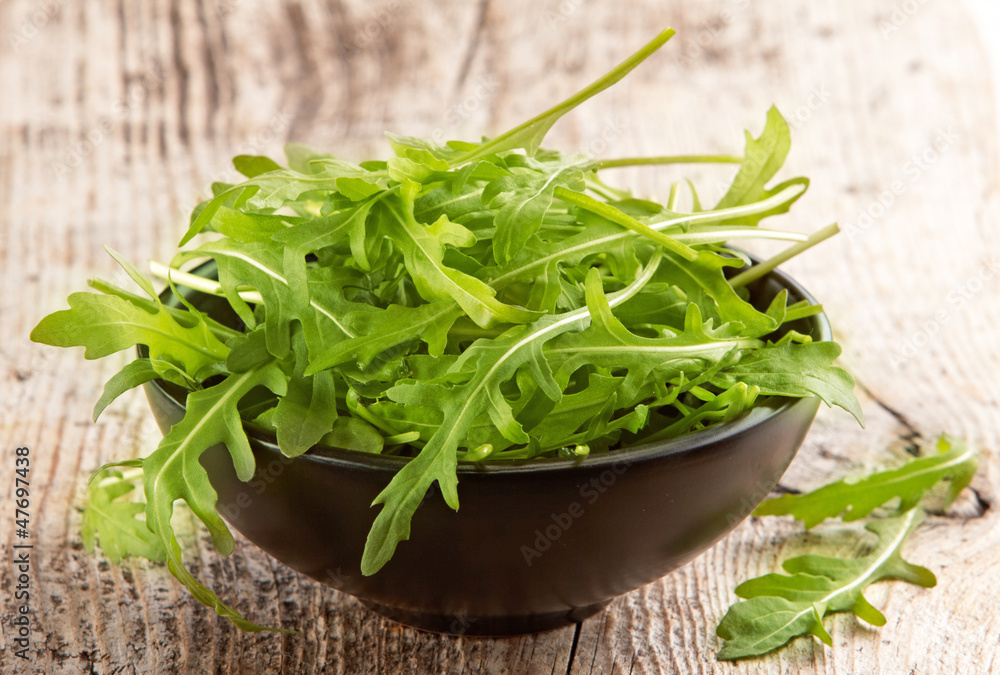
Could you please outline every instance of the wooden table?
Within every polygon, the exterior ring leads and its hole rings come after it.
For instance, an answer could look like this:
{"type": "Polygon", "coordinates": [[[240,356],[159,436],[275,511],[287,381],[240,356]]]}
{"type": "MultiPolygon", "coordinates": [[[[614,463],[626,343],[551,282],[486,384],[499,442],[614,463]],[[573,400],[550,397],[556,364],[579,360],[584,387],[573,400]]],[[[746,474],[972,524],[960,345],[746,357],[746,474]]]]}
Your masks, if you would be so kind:
{"type": "MultiPolygon", "coordinates": [[[[3,387],[0,391],[1,672],[66,673],[363,673],[1000,673],[1000,547],[997,447],[1000,405],[1000,208],[994,100],[983,53],[970,18],[954,3],[819,3],[803,0],[617,3],[576,0],[441,2],[334,0],[100,1],[12,0],[0,3],[0,272],[3,387]],[[941,583],[931,591],[893,582],[874,586],[867,596],[890,620],[874,630],[843,614],[829,622],[834,647],[806,638],[760,661],[719,664],[714,630],[740,580],[763,573],[803,547],[799,527],[784,519],[751,520],[687,567],[613,602],[605,613],[574,627],[529,637],[489,640],[429,635],[383,621],[352,599],[285,568],[243,540],[226,560],[216,556],[204,532],[187,521],[186,557],[197,576],[258,621],[299,629],[301,635],[241,634],[190,598],[162,566],[133,560],[117,567],[81,548],[80,523],[87,474],[105,461],[149,453],[159,439],[140,394],[126,396],[93,425],[89,414],[103,383],[127,358],[84,364],[78,350],[57,350],[28,343],[29,329],[94,274],[124,281],[101,246],[105,243],[136,261],[167,258],[210,181],[234,177],[227,159],[241,153],[278,155],[287,138],[307,142],[354,160],[387,154],[384,130],[445,140],[501,131],[580,88],[667,25],[679,29],[675,40],[621,84],[558,123],[546,144],[607,155],[742,151],[742,128],[759,134],[767,108],[775,102],[792,122],[794,146],[784,175],[810,175],[813,187],[783,224],[809,232],[838,219],[847,233],[786,266],[823,301],[845,349],[843,363],[858,376],[868,427],[862,431],[842,412],[823,409],[783,485],[808,489],[838,476],[898,462],[914,444],[947,429],[982,446],[982,470],[951,512],[931,516],[907,548],[908,557],[933,569],[941,583]],[[13,450],[31,447],[34,643],[28,664],[12,655],[14,509],[13,450]]],[[[677,171],[624,171],[616,178],[661,199],[677,171]]],[[[693,172],[709,197],[720,191],[725,169],[710,166],[693,172]]]]}

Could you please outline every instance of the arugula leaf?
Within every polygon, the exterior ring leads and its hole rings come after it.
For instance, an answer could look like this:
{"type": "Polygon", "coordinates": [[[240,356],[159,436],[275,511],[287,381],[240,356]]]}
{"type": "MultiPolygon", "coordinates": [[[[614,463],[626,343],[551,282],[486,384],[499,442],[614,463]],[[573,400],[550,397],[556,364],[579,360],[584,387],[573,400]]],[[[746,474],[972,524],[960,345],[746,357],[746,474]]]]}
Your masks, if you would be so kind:
{"type": "Polygon", "coordinates": [[[166,557],[160,541],[139,516],[144,513],[145,505],[140,502],[121,500],[136,488],[136,484],[117,469],[107,469],[102,472],[95,473],[88,486],[88,501],[83,510],[81,532],[84,547],[90,553],[94,552],[95,544],[99,539],[102,550],[113,565],[131,554],[162,562],[166,557]]]}
{"type": "Polygon", "coordinates": [[[303,373],[308,364],[307,349],[301,333],[295,333],[292,342],[295,358],[295,371],[289,379],[286,393],[280,399],[275,409],[274,422],[277,442],[282,453],[289,457],[295,457],[305,452],[332,431],[338,416],[334,373],[330,370],[324,370],[308,376],[303,373]]]}
{"type": "MultiPolygon", "coordinates": [[[[766,183],[771,180],[783,164],[790,148],[791,142],[788,125],[776,107],[772,106],[768,113],[765,127],[759,139],[753,139],[750,133],[746,131],[746,150],[740,169],[728,191],[720,200],[715,208],[720,209],[761,201],[794,184],[808,185],[808,181],[802,178],[780,184],[771,189],[765,189],[766,183]]],[[[767,215],[787,211],[791,204],[790,202],[774,210],[761,214],[756,214],[743,217],[730,222],[754,225],[767,215]]]]}
{"type": "Polygon", "coordinates": [[[53,313],[43,318],[30,334],[30,339],[36,342],[60,347],[83,346],[85,359],[97,359],[140,344],[150,345],[150,358],[168,360],[195,379],[202,379],[215,372],[215,366],[226,357],[228,350],[215,336],[204,322],[198,321],[192,326],[183,326],[169,313],[163,310],[150,312],[118,297],[79,292],[70,295],[68,299],[70,309],[53,313]]]}
{"type": "Polygon", "coordinates": [[[899,468],[872,474],[856,481],[843,480],[804,494],[783,496],[763,502],[753,513],[758,516],[791,514],[810,528],[827,519],[839,516],[845,521],[854,521],[869,515],[872,510],[896,498],[900,499],[899,510],[906,511],[918,503],[932,486],[945,479],[951,479],[946,503],[951,503],[970,482],[977,469],[976,451],[960,439],[944,434],[936,442],[937,454],[912,459],[899,468]]]}
{"type": "Polygon", "coordinates": [[[527,323],[537,318],[539,313],[501,303],[494,298],[495,290],[479,280],[442,264],[444,252],[442,242],[413,218],[413,201],[390,197],[383,202],[383,211],[388,235],[403,251],[406,266],[421,297],[430,302],[446,298],[453,299],[478,326],[486,328],[501,323],[527,323]]]}
{"type": "Polygon", "coordinates": [[[188,572],[183,563],[182,554],[171,524],[174,501],[183,499],[195,514],[209,529],[216,549],[225,556],[233,551],[233,537],[216,510],[217,495],[209,480],[207,473],[198,460],[203,452],[217,443],[225,444],[229,451],[239,478],[245,482],[253,476],[254,460],[237,406],[241,399],[255,387],[264,386],[280,396],[286,392],[286,376],[272,359],[242,372],[233,374],[217,385],[190,393],[187,398],[184,418],[174,425],[153,453],[142,461],[144,491],[146,500],[146,524],[164,547],[169,570],[200,601],[245,630],[271,630],[248,621],[238,612],[222,602],[217,596],[188,572]]]}
{"type": "Polygon", "coordinates": [[[748,354],[737,364],[719,372],[712,380],[714,384],[724,387],[740,382],[758,387],[763,394],[796,397],[818,396],[828,405],[836,405],[851,413],[859,422],[863,422],[863,413],[853,393],[855,382],[853,377],[846,371],[831,364],[841,352],[841,348],[835,342],[811,342],[803,344],[787,343],[748,354]]]}
{"type": "Polygon", "coordinates": [[[906,562],[901,556],[902,546],[924,518],[921,509],[912,509],[897,518],[873,521],[865,527],[879,537],[879,544],[867,555],[855,559],[833,558],[811,554],[788,559],[782,566],[791,576],[771,574],[745,582],[735,589],[738,596],[747,599],[732,606],[719,624],[717,634],[727,642],[718,655],[719,660],[730,660],[763,654],[778,648],[797,636],[811,634],[832,646],[832,639],[821,622],[828,613],[851,611],[872,625],[885,625],[885,617],[864,598],[863,592],[871,584],[884,579],[897,579],[924,587],[936,585],[935,576],[928,569],[906,562]]]}
{"type": "Polygon", "coordinates": [[[183,385],[190,385],[195,382],[182,370],[167,361],[153,361],[147,358],[140,358],[129,363],[106,383],[102,394],[95,406],[92,420],[96,422],[101,413],[112,401],[125,392],[146,382],[161,378],[183,385]]]}
{"type": "MultiPolygon", "coordinates": [[[[509,379],[522,365],[531,364],[540,386],[557,387],[539,356],[545,342],[566,331],[582,329],[590,319],[587,309],[583,308],[565,314],[544,316],[529,326],[514,327],[495,340],[474,344],[449,371],[454,372],[474,368],[471,379],[456,388],[415,381],[405,381],[389,390],[389,397],[397,403],[436,406],[443,414],[441,425],[417,456],[403,467],[376,498],[372,505],[383,505],[371,529],[362,559],[362,574],[372,575],[388,562],[399,542],[408,539],[412,515],[433,483],[438,482],[445,500],[451,508],[458,509],[456,452],[474,419],[485,411],[503,435],[516,442],[527,442],[527,437],[515,420],[499,389],[500,384],[509,379]]],[[[646,271],[629,287],[616,294],[608,303],[618,304],[635,294],[649,279],[659,263],[658,256],[647,267],[646,271]]],[[[598,272],[592,269],[588,276],[596,280],[598,272]]],[[[558,398],[562,393],[556,387],[552,393],[558,398]]]]}
{"type": "Polygon", "coordinates": [[[494,258],[499,265],[508,262],[513,256],[540,227],[553,199],[554,191],[561,185],[578,185],[582,189],[582,171],[565,168],[548,173],[537,173],[508,175],[492,181],[483,189],[481,198],[491,209],[496,210],[493,244],[494,258]]]}
{"type": "MultiPolygon", "coordinates": [[[[606,75],[558,105],[492,140],[439,142],[388,134],[395,157],[355,164],[301,144],[286,145],[287,168],[265,157],[239,156],[233,162],[246,181],[211,185],[212,197],[196,206],[171,266],[151,262],[152,274],[166,280],[175,302],[162,301],[149,281],[121,255],[108,250],[143,292],[134,294],[97,279],[90,284],[103,295],[73,294],[69,309],[44,318],[31,338],[60,346],[82,345],[90,359],[143,343],[150,353],[112,376],[95,408],[95,416],[126,390],[159,377],[189,390],[185,416],[148,458],[118,464],[143,467],[147,527],[155,536],[173,573],[201,600],[243,628],[257,629],[186,572],[170,522],[173,503],[182,498],[208,527],[220,552],[231,551],[232,537],[214,510],[216,495],[198,459],[209,445],[227,445],[239,478],[249,478],[254,467],[244,426],[275,433],[280,451],[292,458],[319,444],[410,458],[381,494],[361,566],[365,575],[377,571],[409,535],[411,517],[429,487],[437,481],[448,504],[458,508],[457,461],[587,455],[680,435],[740,416],[762,395],[817,396],[860,415],[849,375],[831,365],[839,350],[787,330],[788,321],[822,311],[779,294],[763,312],[748,301],[747,281],[819,242],[836,228],[809,235],[757,227],[761,218],[786,211],[808,188],[800,177],[770,186],[790,147],[787,124],[773,108],[760,138],[748,135],[745,157],[688,155],[603,161],[540,148],[545,133],[562,115],[621,79],[672,37],[669,28],[606,75]],[[703,210],[691,181],[692,211],[678,211],[678,183],[664,206],[610,186],[597,177],[602,167],[685,162],[740,163],[734,184],[716,209],[703,210]],[[779,255],[730,279],[726,273],[746,261],[722,248],[727,241],[749,238],[798,242],[779,255]],[[177,286],[219,297],[208,306],[229,308],[209,318],[177,286]],[[208,258],[216,263],[216,280],[180,268],[208,258]],[[187,245],[200,232],[201,245],[187,245]]],[[[130,505],[121,512],[126,528],[138,522],[130,505]]]]}

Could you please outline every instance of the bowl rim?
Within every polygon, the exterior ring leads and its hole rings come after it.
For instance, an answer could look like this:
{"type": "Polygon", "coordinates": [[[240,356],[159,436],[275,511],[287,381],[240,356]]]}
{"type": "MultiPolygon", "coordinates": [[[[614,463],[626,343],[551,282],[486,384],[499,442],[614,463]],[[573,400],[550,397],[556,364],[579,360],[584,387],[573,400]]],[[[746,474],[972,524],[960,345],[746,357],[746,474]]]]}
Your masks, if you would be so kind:
{"type": "MultiPolygon", "coordinates": [[[[717,444],[743,434],[796,407],[818,404],[817,397],[793,398],[768,395],[735,419],[670,439],[626,447],[603,453],[575,458],[539,458],[507,460],[458,461],[457,468],[458,475],[521,473],[559,471],[584,467],[588,469],[609,468],[693,451],[699,448],[717,444]]],[[[330,467],[351,467],[396,473],[412,458],[369,453],[323,445],[322,455],[308,451],[291,459],[282,453],[272,435],[260,430],[245,428],[249,441],[288,462],[299,461],[330,467]]],[[[791,295],[815,305],[818,301],[799,282],[782,270],[774,269],[761,279],[774,278],[791,295]]],[[[183,415],[186,406],[168,390],[160,378],[145,383],[153,388],[157,395],[183,415]]],[[[816,330],[815,341],[832,341],[832,329],[825,311],[809,317],[816,330]]],[[[143,345],[137,345],[139,357],[149,356],[143,345]]],[[[168,287],[160,296],[171,294],[168,287]]]]}

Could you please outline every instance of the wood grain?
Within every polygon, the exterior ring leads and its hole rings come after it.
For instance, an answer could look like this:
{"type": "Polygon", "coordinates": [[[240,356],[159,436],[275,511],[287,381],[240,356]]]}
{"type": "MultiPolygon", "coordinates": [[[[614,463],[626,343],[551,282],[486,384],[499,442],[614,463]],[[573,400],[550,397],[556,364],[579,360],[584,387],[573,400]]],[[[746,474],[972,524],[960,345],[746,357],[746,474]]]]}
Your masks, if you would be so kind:
{"type": "MultiPolygon", "coordinates": [[[[1000,382],[1000,246],[996,114],[986,63],[971,21],[959,7],[938,3],[813,3],[805,0],[599,3],[594,0],[438,2],[335,0],[165,0],[71,3],[60,0],[0,1],[0,322],[0,479],[0,588],[0,672],[94,673],[973,673],[1000,672],[1000,511],[997,507],[1000,382]],[[761,661],[719,664],[714,630],[740,580],[769,570],[804,545],[797,527],[781,519],[749,520],[705,555],[662,580],[618,599],[601,616],[564,630],[515,639],[485,640],[423,634],[381,620],[350,598],[290,571],[239,538],[235,555],[221,560],[194,522],[181,522],[187,559],[197,576],[256,620],[296,628],[297,636],[242,635],[187,596],[163,567],[134,560],[117,567],[83,551],[79,531],[86,475],[103,462],[148,453],[159,439],[140,396],[126,396],[93,425],[89,414],[103,383],[125,360],[82,364],[79,354],[34,346],[26,335],[42,315],[64,306],[66,295],[95,275],[121,279],[102,243],[138,260],[169,257],[190,210],[214,181],[233,177],[227,159],[240,152],[279,155],[282,142],[293,138],[356,160],[387,154],[382,130],[441,139],[499,132],[586,84],[665,26],[679,29],[673,42],[619,86],[566,117],[550,134],[548,145],[612,155],[740,151],[744,127],[757,133],[772,102],[792,120],[794,145],[786,175],[809,174],[813,186],[785,223],[807,232],[838,219],[846,234],[786,266],[822,300],[845,347],[844,363],[859,377],[868,424],[862,432],[842,413],[823,410],[783,485],[808,489],[836,476],[887,464],[942,430],[966,436],[983,448],[983,466],[971,489],[949,513],[932,516],[908,548],[908,557],[933,569],[941,584],[932,590],[882,583],[868,593],[890,622],[876,631],[842,615],[831,621],[833,648],[805,639],[761,661]],[[12,546],[16,542],[11,490],[14,447],[31,447],[34,643],[29,663],[13,658],[12,546]]],[[[615,179],[662,198],[676,171],[622,171],[615,179]]],[[[707,201],[722,191],[724,172],[712,166],[694,171],[707,201]]]]}

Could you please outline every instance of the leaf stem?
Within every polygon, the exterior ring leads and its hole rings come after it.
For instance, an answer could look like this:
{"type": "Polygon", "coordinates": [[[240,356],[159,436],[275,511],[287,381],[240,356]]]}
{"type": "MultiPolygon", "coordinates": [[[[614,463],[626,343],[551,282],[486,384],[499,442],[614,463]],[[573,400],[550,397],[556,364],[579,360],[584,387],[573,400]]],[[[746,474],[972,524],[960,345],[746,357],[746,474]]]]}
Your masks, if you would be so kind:
{"type": "Polygon", "coordinates": [[[555,187],[554,196],[559,199],[596,214],[643,236],[657,243],[676,254],[688,260],[694,260],[698,253],[686,245],[652,228],[608,204],[601,202],[581,193],[561,187],[555,187]]]}
{"type": "MultiPolygon", "coordinates": [[[[151,313],[155,313],[162,310],[167,311],[173,318],[179,320],[184,326],[193,318],[189,311],[165,305],[158,305],[154,301],[142,296],[129,292],[99,278],[92,278],[88,283],[94,289],[104,294],[119,297],[151,313]]],[[[240,332],[222,324],[207,316],[203,316],[204,320],[214,335],[223,341],[240,334],[240,332]]]]}
{"type": "Polygon", "coordinates": [[[729,284],[734,288],[739,288],[765,275],[784,262],[840,232],[839,225],[835,223],[818,231],[805,240],[792,246],[763,262],[753,266],[732,278],[729,284]]]}
{"type": "Polygon", "coordinates": [[[452,166],[456,167],[487,155],[507,149],[519,147],[524,148],[529,155],[533,155],[548,129],[562,116],[582,103],[621,80],[638,65],[665,44],[675,33],[674,29],[666,28],[652,40],[613,69],[588,86],[548,110],[488,141],[452,161],[452,166]]]}
{"type": "MultiPolygon", "coordinates": [[[[225,295],[219,282],[175,269],[157,261],[149,260],[149,272],[154,276],[161,279],[174,282],[191,289],[218,296],[225,295]]],[[[245,301],[259,304],[263,303],[263,299],[259,292],[248,290],[239,292],[239,296],[245,301]]]]}
{"type": "Polygon", "coordinates": [[[708,163],[715,163],[738,164],[743,162],[743,157],[732,155],[674,155],[670,156],[634,157],[629,157],[598,161],[598,169],[653,165],[708,163]]]}

